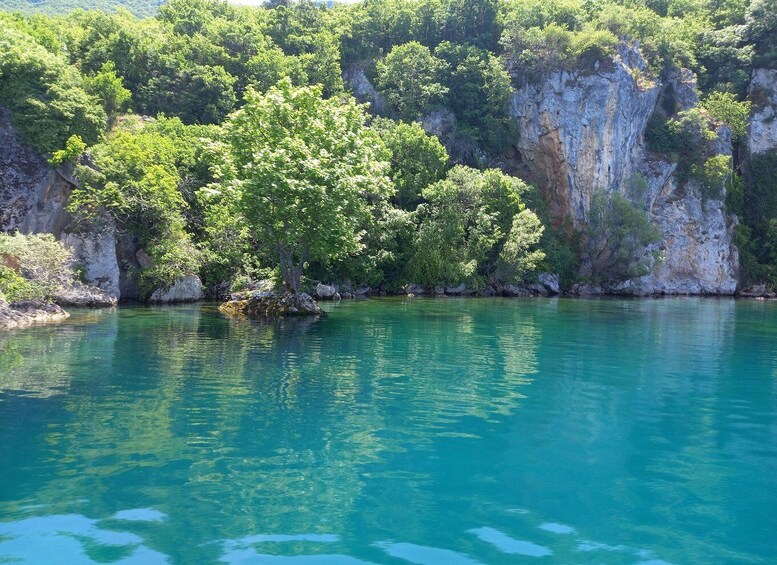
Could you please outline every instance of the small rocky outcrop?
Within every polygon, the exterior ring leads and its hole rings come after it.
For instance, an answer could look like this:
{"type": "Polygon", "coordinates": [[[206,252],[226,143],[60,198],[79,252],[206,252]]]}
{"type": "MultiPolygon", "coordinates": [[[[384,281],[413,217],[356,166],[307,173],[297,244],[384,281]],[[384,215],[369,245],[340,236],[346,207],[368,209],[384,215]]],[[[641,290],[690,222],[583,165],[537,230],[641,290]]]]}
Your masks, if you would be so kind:
{"type": "Polygon", "coordinates": [[[295,294],[287,292],[254,291],[242,294],[233,295],[233,299],[219,306],[219,311],[227,315],[257,318],[273,318],[289,316],[299,316],[322,315],[323,311],[311,296],[306,293],[295,294]]]}
{"type": "Polygon", "coordinates": [[[777,292],[763,284],[756,284],[742,289],[737,292],[737,296],[743,298],[768,299],[777,299],[777,292]]]}
{"type": "Polygon", "coordinates": [[[176,281],[174,284],[166,288],[155,290],[149,299],[149,303],[160,304],[194,302],[200,300],[204,297],[204,293],[202,283],[198,276],[194,275],[190,275],[176,281]]]}
{"type": "Polygon", "coordinates": [[[354,97],[361,103],[369,103],[373,111],[379,114],[385,112],[387,104],[385,99],[375,88],[370,81],[365,72],[362,68],[355,67],[347,70],[343,73],[344,82],[349,86],[354,97]]]}
{"type": "Polygon", "coordinates": [[[55,304],[43,301],[22,301],[8,304],[5,300],[0,299],[0,329],[4,329],[17,328],[35,324],[60,321],[69,317],[68,313],[64,311],[61,307],[55,304]]]}
{"type": "Polygon", "coordinates": [[[341,300],[341,295],[339,292],[337,287],[333,285],[328,285],[319,283],[314,286],[312,291],[312,295],[315,299],[324,300],[341,300]]]}

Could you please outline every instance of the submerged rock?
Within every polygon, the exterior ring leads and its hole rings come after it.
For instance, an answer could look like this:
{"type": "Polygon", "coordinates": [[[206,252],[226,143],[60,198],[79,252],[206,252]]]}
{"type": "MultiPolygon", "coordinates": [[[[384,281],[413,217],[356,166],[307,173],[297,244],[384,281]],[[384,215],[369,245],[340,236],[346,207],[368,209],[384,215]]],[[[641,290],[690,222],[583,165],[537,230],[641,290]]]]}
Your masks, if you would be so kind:
{"type": "Polygon", "coordinates": [[[0,329],[7,329],[27,326],[32,324],[49,322],[62,321],[70,316],[58,305],[39,300],[33,301],[22,301],[9,304],[0,298],[0,329]]]}
{"type": "Polygon", "coordinates": [[[153,292],[149,300],[152,303],[171,303],[192,302],[200,300],[204,297],[203,287],[201,281],[197,275],[191,275],[178,280],[171,286],[165,289],[158,289],[153,292]]]}
{"type": "Polygon", "coordinates": [[[288,292],[252,292],[247,294],[233,296],[233,299],[221,305],[218,309],[225,314],[235,316],[258,317],[271,317],[322,315],[323,311],[311,296],[306,293],[293,294],[288,292]]]}

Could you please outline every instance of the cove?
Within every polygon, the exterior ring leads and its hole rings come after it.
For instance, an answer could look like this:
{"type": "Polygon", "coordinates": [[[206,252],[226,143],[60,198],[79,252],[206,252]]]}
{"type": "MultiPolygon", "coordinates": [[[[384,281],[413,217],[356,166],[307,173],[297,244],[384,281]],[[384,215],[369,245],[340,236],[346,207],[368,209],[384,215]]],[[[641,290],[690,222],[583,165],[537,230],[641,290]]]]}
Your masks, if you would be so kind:
{"type": "Polygon", "coordinates": [[[777,557],[777,303],[689,298],[630,300],[512,299],[399,299],[325,303],[326,317],[272,322],[227,319],[211,304],[75,312],[65,323],[0,333],[0,562],[45,563],[417,563],[770,563],[777,557]]]}

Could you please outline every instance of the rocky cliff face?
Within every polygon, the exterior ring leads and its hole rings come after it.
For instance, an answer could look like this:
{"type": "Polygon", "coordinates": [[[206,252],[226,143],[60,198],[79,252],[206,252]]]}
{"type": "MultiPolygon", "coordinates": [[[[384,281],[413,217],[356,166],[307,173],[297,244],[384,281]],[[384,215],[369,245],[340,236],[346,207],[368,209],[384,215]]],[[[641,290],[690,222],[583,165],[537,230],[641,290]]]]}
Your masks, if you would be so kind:
{"type": "MultiPolygon", "coordinates": [[[[551,215],[556,219],[568,218],[578,227],[585,226],[592,195],[598,189],[633,197],[626,188],[637,176],[647,182],[647,189],[637,203],[647,208],[663,236],[660,246],[664,259],[649,275],[622,285],[619,290],[644,294],[733,294],[737,285],[738,255],[732,241],[735,218],[725,214],[723,197],[705,198],[697,182],[679,182],[675,176],[676,165],[649,153],[644,144],[645,128],[657,107],[669,94],[680,109],[690,108],[698,101],[691,73],[679,73],[662,84],[645,78],[648,74],[644,61],[636,50],[621,46],[614,60],[599,64],[592,73],[558,71],[539,84],[523,86],[513,97],[511,112],[519,126],[520,138],[516,144],[515,164],[521,174],[537,184],[550,204],[551,215]]],[[[730,134],[726,128],[720,128],[716,152],[731,155],[730,134]]]]}
{"type": "Polygon", "coordinates": [[[76,259],[85,266],[85,281],[119,299],[119,268],[115,248],[114,225],[108,221],[102,229],[79,233],[73,225],[71,215],[65,210],[75,181],[66,167],[50,168],[43,157],[20,140],[11,124],[8,112],[0,108],[0,147],[4,148],[0,155],[0,230],[27,233],[52,233],[73,249],[76,259]]]}
{"type": "Polygon", "coordinates": [[[749,126],[747,145],[749,152],[754,155],[760,154],[777,149],[777,69],[756,69],[753,74],[749,88],[749,98],[753,105],[753,112],[749,126]]]}

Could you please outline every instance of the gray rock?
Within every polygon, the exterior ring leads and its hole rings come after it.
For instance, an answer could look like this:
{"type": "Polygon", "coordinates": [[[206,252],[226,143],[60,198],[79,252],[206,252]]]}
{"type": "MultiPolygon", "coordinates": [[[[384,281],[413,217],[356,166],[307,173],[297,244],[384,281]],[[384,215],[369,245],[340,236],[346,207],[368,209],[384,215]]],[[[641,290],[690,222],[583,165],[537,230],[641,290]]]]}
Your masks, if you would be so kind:
{"type": "Polygon", "coordinates": [[[539,283],[533,283],[526,286],[527,290],[533,295],[547,297],[549,293],[545,286],[539,283]]]}
{"type": "Polygon", "coordinates": [[[369,103],[373,111],[380,114],[386,109],[386,100],[374,87],[366,75],[364,69],[360,68],[352,68],[347,70],[343,74],[344,82],[349,85],[354,97],[361,103],[369,103]]]}
{"type": "Polygon", "coordinates": [[[573,285],[568,294],[575,296],[600,296],[605,294],[605,290],[602,286],[593,284],[585,284],[580,283],[573,285]]]}
{"type": "Polygon", "coordinates": [[[546,289],[549,294],[554,295],[558,295],[560,292],[559,274],[544,273],[540,273],[538,277],[539,283],[546,289]]]}
{"type": "Polygon", "coordinates": [[[59,289],[53,297],[53,301],[59,305],[64,306],[93,307],[110,307],[114,306],[118,303],[118,299],[117,295],[106,292],[99,288],[79,283],[75,283],[69,287],[59,289]]]}
{"type": "Polygon", "coordinates": [[[446,290],[445,286],[441,285],[437,285],[434,289],[434,294],[438,296],[443,296],[446,294],[446,290]]]}
{"type": "Polygon", "coordinates": [[[170,287],[163,289],[158,289],[153,292],[149,300],[152,303],[168,303],[191,302],[201,300],[204,295],[201,281],[197,275],[191,275],[178,280],[170,287]]]}
{"type": "MultiPolygon", "coordinates": [[[[407,295],[411,295],[416,296],[425,294],[426,290],[422,286],[415,284],[409,284],[403,289],[407,295]]],[[[358,294],[358,289],[357,292],[358,294]]]]}
{"type": "Polygon", "coordinates": [[[0,330],[23,327],[33,324],[60,321],[69,317],[69,314],[63,310],[60,306],[43,301],[23,301],[10,304],[0,298],[0,330]]]}
{"type": "Polygon", "coordinates": [[[337,289],[335,286],[317,283],[313,290],[313,297],[317,299],[336,300],[335,295],[339,296],[337,289]]]}
{"type": "Polygon", "coordinates": [[[371,288],[369,287],[358,287],[354,292],[355,296],[360,297],[364,297],[369,296],[373,292],[371,288]]]}
{"type": "Polygon", "coordinates": [[[100,231],[93,231],[82,233],[64,233],[61,238],[62,243],[71,249],[78,263],[84,266],[84,279],[88,284],[97,288],[117,300],[120,296],[120,269],[116,252],[116,243],[115,228],[112,220],[100,231]]]}
{"type": "Polygon", "coordinates": [[[496,290],[492,287],[489,286],[478,290],[476,294],[481,297],[492,297],[496,295],[496,290]]]}
{"type": "Polygon", "coordinates": [[[459,296],[464,295],[467,289],[465,284],[462,283],[454,287],[445,287],[445,293],[452,296],[459,296]]]}
{"type": "Polygon", "coordinates": [[[498,289],[500,294],[504,296],[511,297],[526,297],[532,295],[529,289],[525,287],[512,284],[508,284],[502,286],[498,289]]]}
{"type": "Polygon", "coordinates": [[[777,148],[777,69],[755,69],[749,87],[749,96],[753,103],[753,110],[748,129],[747,144],[749,152],[755,155],[764,153],[777,148]]]}
{"type": "Polygon", "coordinates": [[[322,310],[311,296],[305,293],[295,294],[287,292],[271,292],[257,291],[249,294],[244,298],[233,300],[223,304],[218,308],[221,312],[230,316],[247,317],[262,317],[277,318],[289,316],[316,316],[324,314],[322,310]]]}

